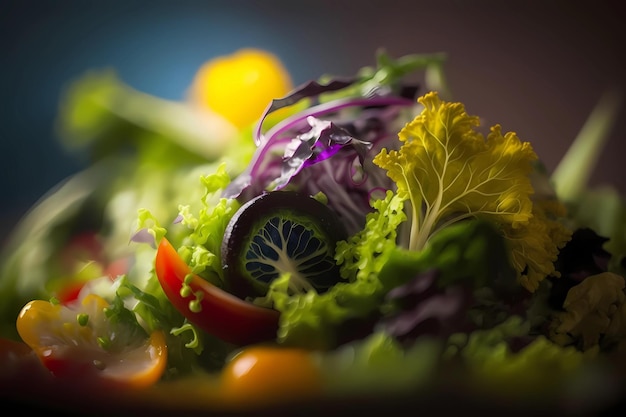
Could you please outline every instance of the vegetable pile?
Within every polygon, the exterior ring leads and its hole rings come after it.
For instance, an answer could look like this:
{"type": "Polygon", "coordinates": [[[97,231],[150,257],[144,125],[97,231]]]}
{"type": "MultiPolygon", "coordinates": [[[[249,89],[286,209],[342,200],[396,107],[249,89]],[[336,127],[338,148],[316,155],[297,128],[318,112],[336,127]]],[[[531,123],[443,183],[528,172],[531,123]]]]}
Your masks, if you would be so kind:
{"type": "MultiPolygon", "coordinates": [[[[600,381],[589,397],[624,383],[625,373],[613,371],[626,351],[626,206],[622,197],[610,188],[566,194],[569,177],[550,176],[530,143],[497,124],[484,131],[479,119],[450,98],[443,78],[444,55],[409,55],[395,60],[380,52],[376,67],[365,67],[353,78],[324,77],[293,88],[280,62],[260,51],[204,66],[196,81],[192,103],[169,103],[132,90],[110,74],[89,76],[77,82],[66,98],[60,120],[67,143],[91,152],[95,166],[50,196],[74,195],[74,213],[63,210],[28,232],[18,233],[0,280],[0,290],[14,300],[1,307],[5,351],[14,352],[22,340],[52,376],[42,377],[43,384],[69,384],[80,374],[94,390],[132,392],[135,399],[188,408],[251,407],[353,395],[382,397],[437,392],[454,384],[482,397],[563,405],[591,374],[600,381]],[[214,86],[228,75],[232,91],[249,91],[251,105],[238,112],[231,96],[214,86]],[[242,87],[236,77],[258,65],[261,75],[275,81],[242,87]],[[250,118],[249,110],[267,96],[266,85],[275,98],[250,118]],[[230,71],[216,72],[215,65],[235,65],[230,71]],[[197,108],[227,101],[227,108],[197,108]],[[120,176],[101,177],[114,166],[120,176]],[[416,75],[425,78],[422,82],[406,81],[416,75]],[[106,104],[128,102],[126,109],[106,104]],[[28,263],[35,252],[39,257],[37,264],[28,263]]],[[[571,166],[584,165],[583,157],[562,159],[571,166]]],[[[599,144],[601,137],[577,139],[599,144]]]]}

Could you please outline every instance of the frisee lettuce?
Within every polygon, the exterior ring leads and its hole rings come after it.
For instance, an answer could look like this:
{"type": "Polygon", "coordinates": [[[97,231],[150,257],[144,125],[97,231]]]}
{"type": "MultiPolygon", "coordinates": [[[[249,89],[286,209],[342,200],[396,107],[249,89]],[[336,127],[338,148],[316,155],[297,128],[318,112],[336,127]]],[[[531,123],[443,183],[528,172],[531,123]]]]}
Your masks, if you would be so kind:
{"type": "Polygon", "coordinates": [[[530,329],[529,323],[519,316],[511,316],[504,322],[489,329],[475,331],[470,334],[457,334],[450,338],[443,356],[446,362],[462,357],[463,368],[467,370],[472,390],[477,394],[497,395],[498,399],[524,399],[545,400],[566,387],[565,382],[579,374],[589,355],[586,355],[572,347],[561,347],[541,335],[535,337],[527,344],[518,350],[512,347],[516,338],[525,337],[530,329]]]}
{"type": "Polygon", "coordinates": [[[408,348],[404,346],[393,337],[383,331],[376,331],[358,341],[345,344],[333,351],[320,355],[321,368],[324,373],[323,376],[327,382],[330,395],[337,396],[359,394],[373,387],[377,387],[376,392],[371,394],[383,397],[409,391],[414,392],[433,388],[441,362],[441,354],[444,344],[440,339],[425,337],[408,348]]]}
{"type": "Polygon", "coordinates": [[[226,286],[224,279],[221,263],[220,251],[223,236],[229,221],[241,204],[235,199],[222,198],[219,194],[230,182],[230,176],[227,170],[227,163],[221,162],[215,168],[211,174],[198,174],[198,181],[204,191],[198,195],[195,202],[188,204],[179,204],[177,217],[168,228],[161,227],[164,219],[160,219],[149,210],[144,208],[138,211],[137,229],[134,236],[150,234],[149,242],[155,246],[163,236],[167,235],[168,239],[176,246],[179,254],[190,267],[192,272],[201,276],[208,281],[220,287],[226,286]]]}
{"type": "Polygon", "coordinates": [[[513,131],[503,135],[499,125],[493,126],[486,139],[475,129],[479,124],[479,117],[467,115],[463,104],[443,102],[435,91],[417,99],[424,107],[422,113],[400,131],[399,138],[404,143],[399,150],[382,150],[374,159],[374,163],[387,170],[387,174],[396,182],[398,195],[410,202],[411,230],[408,249],[418,251],[424,249],[429,239],[439,231],[458,221],[474,217],[486,218],[499,226],[511,249],[512,261],[521,282],[528,290],[535,291],[540,281],[550,274],[558,274],[553,266],[559,250],[569,238],[569,232],[556,218],[563,213],[556,200],[542,207],[533,203],[531,197],[533,190],[530,174],[537,156],[528,142],[522,142],[513,131]]]}

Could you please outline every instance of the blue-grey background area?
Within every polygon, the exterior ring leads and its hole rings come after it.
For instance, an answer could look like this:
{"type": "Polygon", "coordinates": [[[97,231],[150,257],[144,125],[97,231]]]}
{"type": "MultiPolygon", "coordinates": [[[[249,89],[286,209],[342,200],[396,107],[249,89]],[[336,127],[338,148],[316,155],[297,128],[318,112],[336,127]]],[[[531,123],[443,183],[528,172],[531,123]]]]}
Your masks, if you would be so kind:
{"type": "MultiPolygon", "coordinates": [[[[258,1],[122,0],[94,1],[0,0],[0,233],[4,237],[32,204],[59,181],[83,168],[84,162],[66,152],[58,142],[53,127],[59,97],[66,84],[90,69],[114,68],[122,80],[139,90],[168,99],[182,100],[196,70],[208,59],[246,47],[260,47],[274,52],[283,60],[297,85],[322,74],[351,75],[363,65],[373,65],[376,50],[383,47],[393,56],[418,52],[448,52],[448,80],[455,98],[465,103],[469,113],[482,116],[487,124],[500,123],[505,131],[515,131],[524,140],[531,141],[548,168],[552,170],[605,90],[624,87],[626,48],[624,15],[617,1],[474,1],[450,0],[432,1],[272,0],[258,1]]],[[[624,173],[624,108],[603,155],[593,183],[613,183],[626,192],[624,173]]]]}

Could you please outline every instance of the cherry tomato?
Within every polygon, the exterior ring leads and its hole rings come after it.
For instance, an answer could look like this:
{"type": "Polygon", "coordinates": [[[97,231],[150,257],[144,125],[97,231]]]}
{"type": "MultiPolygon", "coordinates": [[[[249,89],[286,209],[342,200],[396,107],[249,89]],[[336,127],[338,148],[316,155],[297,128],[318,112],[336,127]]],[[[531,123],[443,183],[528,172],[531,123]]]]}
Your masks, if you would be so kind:
{"type": "Polygon", "coordinates": [[[166,295],[172,304],[191,322],[203,330],[233,344],[244,345],[268,340],[275,339],[278,326],[279,313],[275,310],[254,305],[215,286],[198,276],[191,273],[190,268],[178,254],[176,250],[166,238],[162,238],[157,249],[155,264],[156,275],[166,295]],[[189,294],[180,295],[183,288],[187,289],[189,294]]]}
{"type": "Polygon", "coordinates": [[[322,391],[322,374],[312,352],[305,349],[258,345],[245,348],[227,363],[221,374],[221,386],[223,398],[230,403],[240,406],[253,408],[265,404],[283,404],[287,402],[298,402],[318,396],[322,391]]]}

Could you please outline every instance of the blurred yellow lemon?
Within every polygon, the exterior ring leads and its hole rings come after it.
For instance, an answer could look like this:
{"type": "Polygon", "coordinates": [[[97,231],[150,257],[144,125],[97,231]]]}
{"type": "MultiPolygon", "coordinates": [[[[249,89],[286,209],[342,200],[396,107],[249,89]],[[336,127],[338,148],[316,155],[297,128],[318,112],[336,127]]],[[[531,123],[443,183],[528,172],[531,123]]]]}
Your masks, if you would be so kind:
{"type": "Polygon", "coordinates": [[[190,91],[190,98],[194,103],[207,108],[227,119],[238,128],[245,127],[257,121],[273,99],[284,97],[293,87],[290,76],[280,60],[273,54],[267,51],[251,48],[241,49],[230,55],[220,56],[208,61],[200,67],[195,76],[190,91]]]}

